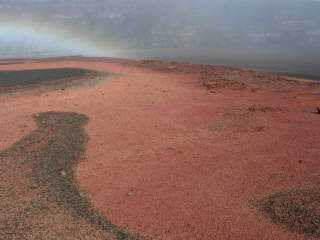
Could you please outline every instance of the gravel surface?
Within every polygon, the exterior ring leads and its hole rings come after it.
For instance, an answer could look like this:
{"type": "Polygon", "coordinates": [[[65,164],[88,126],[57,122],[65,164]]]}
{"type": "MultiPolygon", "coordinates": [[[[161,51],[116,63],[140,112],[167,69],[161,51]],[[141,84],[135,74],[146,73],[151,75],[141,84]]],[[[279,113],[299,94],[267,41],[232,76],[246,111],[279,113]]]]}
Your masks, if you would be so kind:
{"type": "MultiPolygon", "coordinates": [[[[110,73],[118,76],[111,81],[102,81],[93,87],[87,87],[83,84],[76,88],[54,89],[45,93],[19,91],[13,95],[0,94],[0,147],[7,150],[1,151],[0,186],[0,239],[134,239],[136,233],[144,239],[196,240],[201,239],[237,239],[291,240],[319,239],[319,164],[320,150],[319,146],[320,132],[317,110],[320,106],[320,83],[260,73],[251,70],[168,62],[81,58],[77,59],[60,59],[20,63],[0,66],[3,71],[58,68],[86,69],[99,73],[100,80],[106,80],[110,73]],[[29,116],[35,116],[36,122],[29,116]]],[[[41,89],[47,86],[36,86],[41,89]]]]}

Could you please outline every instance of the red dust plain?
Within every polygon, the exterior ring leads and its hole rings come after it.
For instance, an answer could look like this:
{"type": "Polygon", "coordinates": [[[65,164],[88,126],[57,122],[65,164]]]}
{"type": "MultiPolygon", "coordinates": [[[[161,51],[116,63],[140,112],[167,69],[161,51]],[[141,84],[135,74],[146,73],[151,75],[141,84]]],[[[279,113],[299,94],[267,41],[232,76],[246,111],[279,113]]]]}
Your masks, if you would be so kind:
{"type": "Polygon", "coordinates": [[[285,240],[315,238],[319,236],[288,225],[286,222],[270,218],[257,207],[260,200],[278,193],[320,188],[320,115],[316,113],[320,104],[320,84],[315,82],[259,73],[250,70],[186,64],[172,62],[115,60],[111,59],[58,59],[42,61],[31,60],[0,66],[0,70],[12,70],[72,67],[89,69],[112,74],[96,84],[55,90],[35,89],[0,95],[0,149],[6,148],[36,128],[31,116],[36,113],[51,111],[74,112],[84,114],[90,119],[85,129],[89,137],[85,158],[76,168],[76,177],[80,190],[87,193],[93,205],[113,223],[148,239],[183,240],[208,239],[274,239],[285,240]]]}

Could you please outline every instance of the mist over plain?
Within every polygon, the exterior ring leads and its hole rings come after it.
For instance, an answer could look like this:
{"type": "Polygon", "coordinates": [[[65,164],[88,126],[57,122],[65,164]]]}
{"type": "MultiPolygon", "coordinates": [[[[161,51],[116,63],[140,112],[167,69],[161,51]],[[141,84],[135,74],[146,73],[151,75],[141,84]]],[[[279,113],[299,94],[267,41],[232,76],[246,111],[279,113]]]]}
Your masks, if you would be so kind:
{"type": "Polygon", "coordinates": [[[234,65],[286,72],[294,72],[306,74],[320,74],[318,67],[320,52],[320,2],[315,0],[232,0],[228,1],[216,0],[169,0],[165,1],[145,0],[134,1],[130,0],[96,0],[88,1],[80,0],[58,1],[46,0],[14,0],[10,1],[0,1],[0,14],[1,18],[0,31],[0,58],[17,57],[32,57],[74,55],[170,59],[206,63],[234,65]]]}

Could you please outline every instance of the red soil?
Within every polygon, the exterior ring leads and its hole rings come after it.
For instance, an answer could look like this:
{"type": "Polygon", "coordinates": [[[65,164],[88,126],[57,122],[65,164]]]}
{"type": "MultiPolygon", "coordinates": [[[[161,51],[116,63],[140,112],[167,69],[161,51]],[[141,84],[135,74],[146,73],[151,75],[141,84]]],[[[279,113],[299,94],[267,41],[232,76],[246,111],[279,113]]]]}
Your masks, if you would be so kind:
{"type": "Polygon", "coordinates": [[[319,187],[320,133],[320,115],[311,113],[320,105],[320,86],[309,82],[297,82],[244,70],[237,70],[220,67],[209,71],[191,65],[157,68],[159,63],[149,62],[59,60],[42,62],[30,62],[14,65],[0,65],[0,69],[19,69],[61,67],[80,67],[121,74],[110,81],[106,81],[92,87],[67,89],[63,91],[40,92],[36,90],[0,97],[0,149],[7,147],[35,128],[31,115],[38,112],[53,111],[74,111],[87,115],[90,120],[86,128],[89,138],[85,161],[78,166],[77,177],[81,189],[87,192],[97,209],[101,210],[113,223],[154,239],[305,239],[304,235],[295,234],[261,216],[250,204],[255,199],[260,199],[272,193],[299,188],[319,187]],[[200,81],[214,81],[219,80],[219,84],[205,87],[200,81]],[[224,85],[222,79],[231,78],[236,84],[224,85]]]}

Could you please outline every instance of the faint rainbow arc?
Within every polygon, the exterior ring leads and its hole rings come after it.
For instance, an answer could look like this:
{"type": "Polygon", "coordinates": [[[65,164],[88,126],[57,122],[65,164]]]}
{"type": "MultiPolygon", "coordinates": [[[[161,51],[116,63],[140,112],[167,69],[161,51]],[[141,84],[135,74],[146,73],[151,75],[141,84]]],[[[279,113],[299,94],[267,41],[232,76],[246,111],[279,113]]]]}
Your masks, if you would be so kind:
{"type": "Polygon", "coordinates": [[[23,22],[16,22],[0,21],[0,33],[9,32],[16,32],[20,34],[25,34],[29,36],[49,42],[58,42],[61,47],[67,49],[71,50],[76,53],[80,55],[95,56],[115,56],[115,51],[112,46],[108,47],[108,42],[104,40],[103,45],[97,41],[82,37],[81,34],[74,33],[72,30],[68,31],[59,30],[59,27],[55,26],[48,26],[47,24],[42,26],[38,23],[34,24],[27,21],[23,22]]]}

